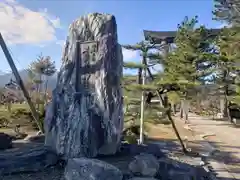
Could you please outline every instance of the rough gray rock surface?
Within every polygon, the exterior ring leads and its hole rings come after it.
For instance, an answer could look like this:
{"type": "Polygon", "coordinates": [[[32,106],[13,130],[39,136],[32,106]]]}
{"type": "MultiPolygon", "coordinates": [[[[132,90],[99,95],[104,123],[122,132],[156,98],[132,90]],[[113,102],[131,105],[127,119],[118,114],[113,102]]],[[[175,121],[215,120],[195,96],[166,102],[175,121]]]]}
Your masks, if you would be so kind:
{"type": "Polygon", "coordinates": [[[4,150],[12,147],[12,137],[9,135],[4,133],[0,133],[0,150],[4,150]]]}
{"type": "Polygon", "coordinates": [[[64,159],[82,157],[94,157],[98,154],[115,154],[119,147],[123,125],[123,104],[121,83],[123,60],[122,51],[117,39],[117,27],[115,17],[111,15],[105,14],[94,13],[82,17],[72,23],[69,29],[69,35],[66,42],[63,54],[62,62],[62,66],[58,75],[57,85],[53,92],[52,102],[47,106],[45,121],[45,144],[52,147],[57,153],[61,155],[64,159]],[[80,50],[77,47],[77,41],[81,41],[80,50]]]}
{"type": "Polygon", "coordinates": [[[149,177],[134,177],[130,179],[128,180],[157,180],[157,179],[149,177]]]}
{"type": "Polygon", "coordinates": [[[36,147],[27,149],[28,150],[20,151],[3,151],[0,155],[0,175],[5,174],[17,173],[28,172],[34,172],[41,171],[45,168],[56,164],[58,160],[58,159],[57,155],[50,150],[48,148],[41,145],[41,146],[36,147]]]}
{"type": "Polygon", "coordinates": [[[75,158],[73,159],[69,159],[66,166],[64,174],[66,180],[88,180],[92,179],[103,180],[122,180],[123,176],[121,171],[117,168],[114,166],[102,161],[95,159],[79,158],[75,158]]]}
{"type": "Polygon", "coordinates": [[[134,174],[141,176],[145,176],[154,177],[157,173],[159,169],[159,164],[157,158],[151,154],[141,153],[141,154],[134,157],[135,159],[131,162],[130,162],[129,166],[129,170],[134,174]]]}
{"type": "Polygon", "coordinates": [[[167,158],[161,158],[158,160],[159,164],[159,168],[157,176],[160,177],[162,178],[160,179],[166,179],[171,178],[169,179],[186,180],[190,179],[188,180],[194,179],[199,180],[203,178],[208,176],[208,173],[204,171],[202,167],[191,165],[185,162],[177,161],[173,159],[167,158]]]}

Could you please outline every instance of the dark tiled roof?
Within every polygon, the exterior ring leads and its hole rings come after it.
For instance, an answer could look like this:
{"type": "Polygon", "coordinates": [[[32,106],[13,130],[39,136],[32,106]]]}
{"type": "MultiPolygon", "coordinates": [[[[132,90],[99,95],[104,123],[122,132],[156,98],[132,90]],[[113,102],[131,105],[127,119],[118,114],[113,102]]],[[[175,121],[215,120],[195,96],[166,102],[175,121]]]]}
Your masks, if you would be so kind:
{"type": "MultiPolygon", "coordinates": [[[[168,43],[173,43],[174,41],[174,39],[176,35],[176,31],[154,31],[144,30],[144,34],[145,40],[152,41],[150,40],[154,40],[154,42],[156,42],[160,44],[161,42],[166,41],[168,43]]],[[[221,29],[209,29],[209,32],[210,36],[215,36],[219,33],[221,29]]]]}

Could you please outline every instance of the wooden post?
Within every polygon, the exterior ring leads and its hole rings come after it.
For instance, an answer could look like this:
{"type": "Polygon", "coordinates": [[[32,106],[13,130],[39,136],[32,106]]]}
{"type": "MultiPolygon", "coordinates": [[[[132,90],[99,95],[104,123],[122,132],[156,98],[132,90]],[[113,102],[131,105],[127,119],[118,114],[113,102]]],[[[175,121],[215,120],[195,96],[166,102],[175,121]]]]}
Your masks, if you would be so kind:
{"type": "Polygon", "coordinates": [[[44,132],[43,128],[40,123],[38,114],[34,106],[28,93],[20,76],[12,58],[8,50],[4,40],[0,32],[0,46],[1,46],[7,60],[9,64],[16,79],[16,81],[19,86],[23,92],[23,94],[26,99],[32,113],[32,115],[37,124],[37,125],[39,129],[42,133],[44,132]]]}

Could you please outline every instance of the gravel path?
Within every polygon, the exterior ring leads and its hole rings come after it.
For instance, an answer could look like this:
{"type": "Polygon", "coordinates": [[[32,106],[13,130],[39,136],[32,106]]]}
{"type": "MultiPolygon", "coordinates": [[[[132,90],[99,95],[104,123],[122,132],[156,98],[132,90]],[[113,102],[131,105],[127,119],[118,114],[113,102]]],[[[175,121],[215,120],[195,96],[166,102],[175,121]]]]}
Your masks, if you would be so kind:
{"type": "MultiPolygon", "coordinates": [[[[215,174],[218,179],[229,179],[233,180],[236,179],[240,179],[240,142],[238,136],[240,133],[240,129],[235,127],[228,122],[224,121],[217,121],[207,117],[202,117],[195,114],[189,113],[189,121],[190,123],[188,127],[198,134],[197,138],[202,140],[198,141],[203,145],[209,149],[214,152],[208,159],[211,167],[215,174]]],[[[186,126],[180,118],[176,118],[177,122],[181,124],[182,122],[182,126],[186,126]]]]}

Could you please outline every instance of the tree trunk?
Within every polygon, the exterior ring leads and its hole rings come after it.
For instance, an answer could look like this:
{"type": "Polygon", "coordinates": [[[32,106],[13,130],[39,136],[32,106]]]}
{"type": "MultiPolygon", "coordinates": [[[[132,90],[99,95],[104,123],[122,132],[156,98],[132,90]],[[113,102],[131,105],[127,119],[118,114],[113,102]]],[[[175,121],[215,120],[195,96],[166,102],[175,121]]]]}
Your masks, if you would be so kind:
{"type": "MultiPolygon", "coordinates": [[[[169,121],[170,121],[176,135],[179,141],[182,148],[183,153],[187,153],[188,152],[181,138],[176,126],[174,121],[172,117],[171,116],[171,111],[169,107],[168,106],[166,113],[166,115],[169,121]]],[[[159,99],[162,103],[164,105],[169,104],[167,103],[166,102],[162,97],[159,91],[157,91],[157,92],[159,99]]]]}
{"type": "Polygon", "coordinates": [[[181,119],[184,118],[185,123],[188,123],[188,119],[189,107],[189,103],[186,99],[185,97],[185,99],[181,99],[181,104],[180,113],[180,117],[181,119]]]}
{"type": "Polygon", "coordinates": [[[185,99],[184,101],[183,108],[184,114],[185,116],[184,117],[185,123],[188,123],[189,122],[188,118],[189,108],[189,101],[185,99]]]}
{"type": "Polygon", "coordinates": [[[47,92],[48,84],[48,80],[47,78],[45,85],[44,98],[45,104],[47,104],[47,92]]]}
{"type": "Polygon", "coordinates": [[[197,107],[196,111],[199,112],[201,111],[201,95],[198,91],[197,94],[196,109],[197,107]]]}
{"type": "Polygon", "coordinates": [[[41,87],[42,83],[42,76],[40,73],[39,79],[40,81],[38,85],[39,85],[38,87],[37,98],[38,100],[37,105],[37,109],[39,113],[40,110],[40,105],[41,97],[41,93],[42,85],[41,87]]]}
{"type": "Polygon", "coordinates": [[[142,84],[142,68],[139,68],[138,71],[138,82],[136,83],[141,84],[142,84]]]}
{"type": "Polygon", "coordinates": [[[224,102],[223,115],[224,117],[228,117],[228,104],[226,94],[224,97],[224,100],[223,104],[224,102]]]}
{"type": "Polygon", "coordinates": [[[183,116],[183,106],[184,102],[181,98],[180,107],[180,117],[182,120],[183,116]]]}
{"type": "Polygon", "coordinates": [[[225,117],[231,122],[232,122],[232,118],[231,117],[229,108],[229,104],[226,94],[225,96],[224,100],[225,98],[224,107],[224,117],[225,117]]]}
{"type": "Polygon", "coordinates": [[[42,89],[42,75],[40,75],[39,90],[39,95],[41,93],[42,89]]]}
{"type": "Polygon", "coordinates": [[[173,104],[171,105],[173,114],[176,115],[176,104],[175,103],[171,103],[173,104]]]}
{"type": "Polygon", "coordinates": [[[224,116],[225,106],[225,97],[220,97],[220,112],[222,115],[223,116],[224,116]]]}
{"type": "Polygon", "coordinates": [[[229,104],[229,102],[227,98],[228,96],[228,85],[225,86],[224,101],[225,99],[224,106],[224,117],[227,117],[230,122],[232,122],[232,119],[230,115],[229,104]]]}
{"type": "Polygon", "coordinates": [[[223,77],[224,77],[223,81],[225,85],[224,86],[224,101],[225,99],[224,106],[224,117],[227,117],[230,122],[232,122],[232,119],[230,115],[229,108],[229,103],[227,97],[229,96],[228,91],[229,88],[228,85],[227,77],[229,76],[229,71],[228,69],[223,72],[223,77]]]}

